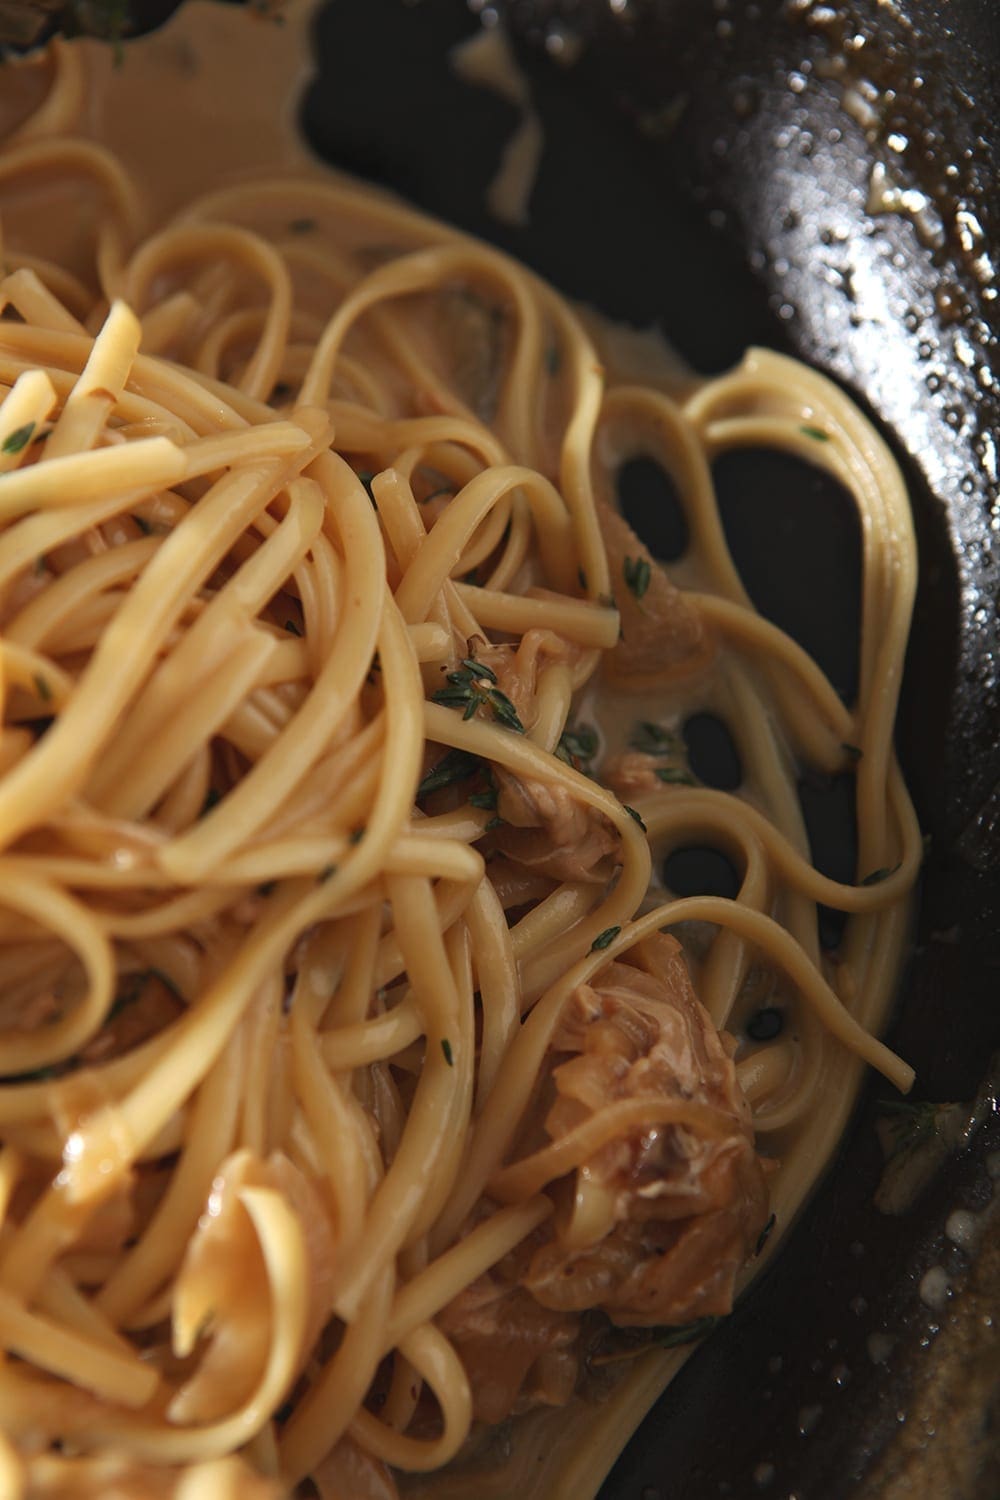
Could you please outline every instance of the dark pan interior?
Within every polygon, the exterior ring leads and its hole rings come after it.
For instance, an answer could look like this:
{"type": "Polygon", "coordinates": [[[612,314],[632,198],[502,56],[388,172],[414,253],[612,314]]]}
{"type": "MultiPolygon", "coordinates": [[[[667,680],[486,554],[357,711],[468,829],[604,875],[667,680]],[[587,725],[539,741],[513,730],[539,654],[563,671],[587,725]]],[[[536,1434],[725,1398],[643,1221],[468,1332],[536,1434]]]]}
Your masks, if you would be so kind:
{"type": "MultiPolygon", "coordinates": [[[[997,587],[1000,279],[1000,11],[991,0],[869,0],[859,4],[726,0],[515,0],[486,6],[452,0],[332,0],[316,21],[317,75],[303,102],[303,126],[321,155],[514,252],[568,293],[639,327],[656,322],[699,369],[722,369],[755,341],[800,355],[845,384],[891,440],[911,485],[923,562],[897,742],[929,844],[914,951],[889,1040],[918,1068],[917,1096],[934,1101],[972,1098],[1000,1041],[996,995],[1000,962],[1000,636],[997,587]],[[487,214],[483,194],[517,114],[510,104],[461,82],[448,67],[446,49],[481,24],[480,11],[501,11],[531,79],[547,142],[526,229],[506,229],[487,214]],[[879,163],[914,197],[905,213],[869,214],[869,185],[879,163]],[[845,91],[875,108],[871,126],[844,108],[845,91]],[[560,63],[577,37],[575,66],[560,63]]],[[[987,1206],[1000,1138],[997,1109],[902,1219],[881,1216],[871,1200],[883,1164],[874,1126],[885,1084],[870,1078],[839,1158],[768,1275],[691,1361],[648,1419],[606,1483],[603,1500],[764,1495],[813,1500],[869,1494],[996,1500],[1000,1436],[998,1330],[980,1312],[999,1291],[994,1259],[969,1257],[944,1236],[948,1214],[987,1206]],[[940,1265],[956,1293],[945,1308],[928,1308],[917,1292],[926,1269],[940,1265]]],[[[856,668],[857,528],[837,488],[768,455],[738,455],[718,472],[731,543],[759,605],[805,642],[849,696],[856,668]]],[[[803,791],[818,864],[850,878],[849,804],[844,787],[812,785],[803,791]]],[[[639,513],[658,481],[647,474],[633,498],[639,513]]],[[[725,744],[711,765],[724,777],[725,744]]]]}

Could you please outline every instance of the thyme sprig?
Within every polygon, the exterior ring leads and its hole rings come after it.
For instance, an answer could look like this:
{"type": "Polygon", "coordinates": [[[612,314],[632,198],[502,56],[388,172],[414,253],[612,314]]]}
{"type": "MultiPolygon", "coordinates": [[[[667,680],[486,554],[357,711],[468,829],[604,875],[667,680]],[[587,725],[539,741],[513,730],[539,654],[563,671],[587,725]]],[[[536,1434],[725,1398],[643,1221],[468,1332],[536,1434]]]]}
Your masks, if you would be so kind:
{"type": "Polygon", "coordinates": [[[622,573],[626,585],[637,600],[641,600],[648,590],[651,580],[651,566],[648,560],[640,556],[638,557],[626,557],[623,562],[622,573]]]}
{"type": "Polygon", "coordinates": [[[941,1116],[952,1106],[928,1101],[919,1101],[884,1099],[878,1102],[877,1109],[888,1118],[888,1127],[891,1138],[890,1159],[912,1152],[940,1131],[941,1116]]]}
{"type": "Polygon", "coordinates": [[[598,736],[596,730],[588,724],[580,723],[566,728],[561,736],[555,751],[557,757],[577,770],[584,770],[593,759],[598,749],[598,736]]]}
{"type": "Polygon", "coordinates": [[[679,766],[657,767],[655,774],[660,781],[666,784],[676,784],[690,786],[697,785],[696,779],[690,772],[679,766]]]}
{"type": "Polygon", "coordinates": [[[21,452],[31,440],[34,433],[36,424],[31,421],[10,432],[0,445],[0,452],[6,455],[15,455],[21,452]]]}
{"type": "Polygon", "coordinates": [[[463,720],[470,720],[480,708],[486,708],[499,725],[522,734],[526,733],[512,701],[499,689],[496,674],[486,665],[470,656],[464,659],[458,669],[447,673],[446,678],[448,685],[433,694],[433,701],[444,706],[463,709],[463,720]]]}
{"type": "Polygon", "coordinates": [[[471,777],[479,767],[479,758],[460,750],[450,750],[429,770],[419,785],[417,791],[417,799],[422,798],[431,793],[471,777]]]}
{"type": "Polygon", "coordinates": [[[651,721],[639,721],[634,726],[629,742],[631,749],[653,756],[668,756],[676,753],[679,748],[678,738],[675,733],[651,721]]]}

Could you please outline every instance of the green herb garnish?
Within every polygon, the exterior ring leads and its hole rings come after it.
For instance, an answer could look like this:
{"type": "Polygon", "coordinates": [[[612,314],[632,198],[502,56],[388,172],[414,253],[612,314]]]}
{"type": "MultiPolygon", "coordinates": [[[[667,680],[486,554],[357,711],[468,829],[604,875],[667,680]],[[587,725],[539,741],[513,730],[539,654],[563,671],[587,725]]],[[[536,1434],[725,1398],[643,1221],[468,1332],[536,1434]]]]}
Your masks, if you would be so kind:
{"type": "Polygon", "coordinates": [[[818,442],[828,442],[830,439],[830,434],[823,429],[810,425],[802,425],[799,430],[804,435],[818,442]]]}
{"type": "Polygon", "coordinates": [[[446,1038],[441,1038],[441,1048],[446,1062],[449,1067],[454,1067],[454,1061],[452,1047],[450,1041],[446,1038]]]}
{"type": "Polygon", "coordinates": [[[639,826],[643,832],[647,831],[645,823],[638,812],[630,806],[623,804],[625,810],[629,815],[639,826]]]}
{"type": "Polygon", "coordinates": [[[755,1248],[754,1254],[759,1257],[776,1223],[776,1214],[772,1213],[762,1230],[758,1238],[755,1248]]]}
{"type": "Polygon", "coordinates": [[[46,678],[40,674],[35,674],[32,679],[36,694],[39,699],[44,702],[50,702],[53,696],[52,690],[46,678]]]}
{"type": "Polygon", "coordinates": [[[654,756],[664,756],[675,753],[678,748],[678,737],[671,731],[650,721],[640,721],[634,726],[629,742],[630,748],[654,756]]]}
{"type": "Polygon", "coordinates": [[[31,421],[11,431],[0,446],[0,452],[7,455],[15,455],[21,452],[30,442],[34,433],[36,424],[31,421]]]}
{"type": "Polygon", "coordinates": [[[940,1126],[940,1119],[952,1106],[948,1104],[940,1104],[927,1101],[916,1101],[884,1099],[877,1102],[878,1111],[889,1117],[889,1129],[892,1140],[890,1159],[912,1151],[938,1133],[940,1126]]]}
{"type": "Polygon", "coordinates": [[[317,875],[317,884],[321,884],[325,883],[335,875],[338,867],[333,862],[323,867],[317,875]]]}
{"type": "Polygon", "coordinates": [[[619,934],[621,930],[620,924],[604,930],[593,941],[591,945],[591,952],[600,951],[607,949],[619,934]]]}
{"type": "Polygon", "coordinates": [[[27,1073],[7,1076],[3,1078],[3,1083],[25,1084],[49,1081],[59,1076],[56,1067],[48,1065],[27,1073]]]}
{"type": "Polygon", "coordinates": [[[477,771],[479,764],[478,758],[460,750],[451,750],[438,762],[430,770],[418,786],[416,795],[418,799],[442,788],[469,778],[477,771]]]}
{"type": "Polygon", "coordinates": [[[557,757],[577,769],[581,769],[584,763],[591,761],[597,752],[598,746],[598,738],[596,730],[586,723],[566,727],[561,737],[555,751],[557,757]]]}
{"type": "Polygon", "coordinates": [[[658,767],[655,773],[658,779],[665,783],[692,786],[697,784],[694,777],[687,771],[679,767],[658,767]]]}
{"type": "Polygon", "coordinates": [[[488,708],[496,722],[523,735],[525,730],[511,701],[497,686],[497,675],[487,666],[472,657],[463,660],[461,667],[446,674],[448,686],[433,693],[433,701],[444,706],[462,708],[464,721],[471,719],[480,707],[488,708]]]}
{"type": "Polygon", "coordinates": [[[655,1329],[653,1333],[653,1341],[656,1346],[662,1348],[670,1348],[682,1346],[701,1339],[713,1329],[722,1320],[715,1316],[706,1316],[685,1325],[655,1329]]]}
{"type": "Polygon", "coordinates": [[[881,867],[871,872],[862,879],[860,883],[863,886],[872,886],[883,882],[897,872],[901,868],[901,863],[898,863],[892,867],[881,867]]]}
{"type": "Polygon", "coordinates": [[[498,794],[495,788],[490,788],[484,791],[471,794],[468,799],[470,805],[477,808],[492,811],[496,811],[498,794]]]}
{"type": "Polygon", "coordinates": [[[622,570],[625,583],[637,600],[641,600],[649,588],[652,576],[650,563],[645,558],[639,557],[634,558],[626,557],[624,561],[622,570]]]}
{"type": "Polygon", "coordinates": [[[299,638],[303,637],[303,630],[294,619],[289,618],[284,621],[284,627],[285,631],[299,638]]]}

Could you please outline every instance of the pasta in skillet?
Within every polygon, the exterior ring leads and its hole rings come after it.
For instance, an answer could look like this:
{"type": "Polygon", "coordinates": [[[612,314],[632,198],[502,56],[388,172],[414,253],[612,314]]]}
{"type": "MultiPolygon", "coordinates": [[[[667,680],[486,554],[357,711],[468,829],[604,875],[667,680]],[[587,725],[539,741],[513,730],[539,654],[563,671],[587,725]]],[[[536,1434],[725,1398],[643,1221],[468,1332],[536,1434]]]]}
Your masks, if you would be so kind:
{"type": "Polygon", "coordinates": [[[0,1472],[11,1495],[323,1495],[487,1493],[591,1495],[645,1408],[777,1242],[836,1145],[864,1062],[906,1090],[912,1072],[877,1040],[897,974],[921,840],[891,746],[916,568],[907,494],[888,450],[847,398],[813,371],[761,350],[718,379],[636,382],[617,372],[561,297],[517,263],[362,187],[318,174],[223,182],[158,220],[116,154],[77,125],[88,88],[86,50],[56,46],[46,88],[0,151],[5,241],[0,330],[0,631],[4,713],[0,755],[0,1472]],[[806,653],[755,610],[730,559],[712,486],[711,460],[733,445],[777,446],[829,469],[856,497],[864,540],[860,689],[849,709],[806,653]],[[615,471],[633,453],[651,454],[676,480],[692,539],[682,588],[615,511],[615,471]],[[857,777],[858,883],[834,883],[812,868],[795,788],[797,764],[857,777]],[[744,772],[734,794],[696,782],[679,731],[693,705],[730,724],[744,772]],[[673,898],[658,873],[669,850],[700,840],[725,850],[739,873],[739,895],[673,898]],[[819,949],[816,903],[850,914],[838,952],[819,949]],[[754,1041],[754,1016],[778,1016],[770,1040],[754,1041]],[[65,218],[41,219],[47,191],[65,218]]]}

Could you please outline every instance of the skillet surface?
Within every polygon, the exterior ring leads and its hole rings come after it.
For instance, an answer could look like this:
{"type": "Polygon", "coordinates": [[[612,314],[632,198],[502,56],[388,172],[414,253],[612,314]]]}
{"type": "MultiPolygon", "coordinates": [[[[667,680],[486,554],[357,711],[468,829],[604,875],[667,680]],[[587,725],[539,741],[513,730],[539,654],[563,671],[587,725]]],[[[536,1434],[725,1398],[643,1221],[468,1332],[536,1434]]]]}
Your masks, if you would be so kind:
{"type": "MultiPolygon", "coordinates": [[[[1000,655],[996,537],[1000,528],[1000,183],[1000,14],[989,0],[951,0],[945,25],[926,0],[868,0],[848,5],[776,0],[497,0],[332,0],[315,23],[317,75],[303,102],[303,127],[321,155],[514,252],[568,293],[638,327],[657,322],[698,369],[722,369],[755,341],[796,353],[843,382],[878,421],[904,463],[913,497],[923,567],[897,740],[929,845],[914,952],[889,1041],[918,1068],[917,1096],[936,1101],[972,1098],[1000,1041],[995,999],[1000,959],[1000,655]],[[461,82],[448,67],[446,49],[502,10],[545,128],[545,150],[526,228],[505,228],[488,215],[483,194],[518,114],[510,104],[461,82]],[[911,193],[902,212],[873,214],[872,174],[911,193]]],[[[989,1218],[1000,1131],[994,1100],[985,1123],[902,1219],[879,1215],[871,1201],[883,1163],[874,1128],[885,1085],[870,1078],[841,1154],[772,1270],[673,1383],[608,1479],[601,1500],[770,1495],[787,1500],[831,1500],[865,1494],[995,1500],[1000,1437],[996,1251],[965,1253],[944,1232],[955,1209],[989,1218]],[[930,1268],[948,1300],[927,1306],[930,1268]]],[[[718,475],[730,540],[757,603],[810,647],[848,696],[855,672],[858,536],[843,495],[776,460],[745,458],[718,475]]],[[[850,879],[849,809],[843,787],[811,785],[803,792],[817,864],[850,879]]]]}

